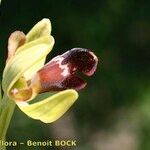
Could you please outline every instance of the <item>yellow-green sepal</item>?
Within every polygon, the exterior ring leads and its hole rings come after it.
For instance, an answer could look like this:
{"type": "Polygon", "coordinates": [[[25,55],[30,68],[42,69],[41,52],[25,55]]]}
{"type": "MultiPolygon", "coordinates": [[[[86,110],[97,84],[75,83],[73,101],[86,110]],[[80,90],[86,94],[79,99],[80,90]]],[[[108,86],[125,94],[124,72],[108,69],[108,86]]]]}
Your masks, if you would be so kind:
{"type": "Polygon", "coordinates": [[[49,19],[45,18],[43,19],[36,24],[28,33],[26,36],[26,42],[28,43],[29,42],[45,36],[49,36],[51,33],[51,23],[49,19]]]}
{"type": "Polygon", "coordinates": [[[45,97],[43,101],[37,102],[33,104],[29,104],[26,102],[18,102],[17,104],[18,106],[25,114],[34,119],[40,120],[45,123],[50,123],[55,121],[61,117],[72,105],[77,99],[78,98],[78,94],[75,90],[69,89],[71,90],[66,90],[58,93],[46,98],[45,97]]]}

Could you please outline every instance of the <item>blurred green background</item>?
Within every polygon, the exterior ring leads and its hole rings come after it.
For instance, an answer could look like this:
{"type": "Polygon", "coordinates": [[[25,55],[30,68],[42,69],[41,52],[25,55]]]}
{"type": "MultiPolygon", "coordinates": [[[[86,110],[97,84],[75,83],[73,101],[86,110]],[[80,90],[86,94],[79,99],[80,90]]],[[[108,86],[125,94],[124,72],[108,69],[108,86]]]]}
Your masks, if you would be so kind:
{"type": "Polygon", "coordinates": [[[51,124],[44,124],[38,121],[33,120],[29,118],[16,108],[8,133],[7,140],[16,140],[20,142],[24,142],[29,139],[37,141],[64,139],[73,139],[77,140],[77,147],[64,148],[62,147],[48,148],[19,146],[14,148],[8,148],[8,150],[21,150],[34,149],[39,150],[43,149],[64,150],[68,149],[75,150],[150,150],[150,51],[149,47],[150,39],[150,1],[134,0],[129,1],[125,0],[59,0],[27,0],[23,1],[17,0],[2,0],[0,22],[0,57],[1,61],[0,68],[1,74],[4,67],[7,54],[7,40],[11,32],[17,30],[21,30],[27,33],[35,23],[45,17],[50,18],[52,25],[52,34],[56,41],[55,45],[53,50],[47,58],[48,61],[53,57],[75,47],[82,47],[91,49],[96,53],[99,58],[99,65],[96,74],[90,78],[84,79],[88,82],[88,86],[80,92],[80,96],[78,100],[66,114],[59,120],[51,124]]]}

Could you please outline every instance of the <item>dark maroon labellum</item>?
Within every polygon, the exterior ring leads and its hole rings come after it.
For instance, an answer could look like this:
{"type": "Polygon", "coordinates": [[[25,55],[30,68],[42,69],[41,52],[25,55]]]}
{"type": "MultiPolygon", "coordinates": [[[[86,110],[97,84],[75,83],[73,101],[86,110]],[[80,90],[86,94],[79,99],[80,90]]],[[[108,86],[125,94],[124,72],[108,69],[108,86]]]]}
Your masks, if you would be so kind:
{"type": "MultiPolygon", "coordinates": [[[[90,76],[93,75],[97,67],[98,59],[94,53],[87,49],[79,48],[75,48],[70,50],[65,53],[54,58],[48,63],[40,70],[39,70],[37,74],[40,85],[39,93],[40,92],[55,91],[59,91],[67,89],[73,89],[77,90],[77,91],[82,89],[86,86],[86,82],[84,82],[81,78],[76,76],[76,72],[79,71],[86,75],[86,76],[90,76]]],[[[35,84],[36,80],[32,80],[35,81],[30,84],[36,85],[35,84]]]]}
{"type": "Polygon", "coordinates": [[[63,58],[64,56],[64,61],[63,59],[62,64],[66,64],[68,63],[72,69],[73,68],[79,69],[79,71],[80,71],[86,75],[89,76],[93,75],[93,74],[95,71],[97,67],[97,64],[98,60],[95,54],[89,50],[88,49],[78,48],[74,48],[67,52],[62,55],[63,58]]]}

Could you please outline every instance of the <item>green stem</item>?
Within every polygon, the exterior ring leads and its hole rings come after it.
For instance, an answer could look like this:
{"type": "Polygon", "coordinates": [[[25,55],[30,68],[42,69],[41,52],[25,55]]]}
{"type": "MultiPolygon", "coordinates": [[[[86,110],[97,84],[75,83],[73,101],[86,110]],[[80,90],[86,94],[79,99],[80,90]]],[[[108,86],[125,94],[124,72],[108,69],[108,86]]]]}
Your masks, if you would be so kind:
{"type": "MultiPolygon", "coordinates": [[[[0,139],[1,141],[5,141],[7,130],[9,126],[11,118],[13,114],[15,106],[15,103],[6,96],[4,95],[3,99],[1,100],[0,101],[0,139]]],[[[4,150],[6,149],[5,146],[1,146],[0,144],[0,150],[4,150]]]]}

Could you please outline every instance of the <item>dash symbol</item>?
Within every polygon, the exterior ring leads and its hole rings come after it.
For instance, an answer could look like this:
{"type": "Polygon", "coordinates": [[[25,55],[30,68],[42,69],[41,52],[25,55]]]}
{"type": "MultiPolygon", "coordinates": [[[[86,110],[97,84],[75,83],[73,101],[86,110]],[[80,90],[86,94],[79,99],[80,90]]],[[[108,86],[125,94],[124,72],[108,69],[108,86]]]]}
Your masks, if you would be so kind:
{"type": "Polygon", "coordinates": [[[19,143],[22,145],[24,145],[24,143],[22,142],[19,143]]]}

